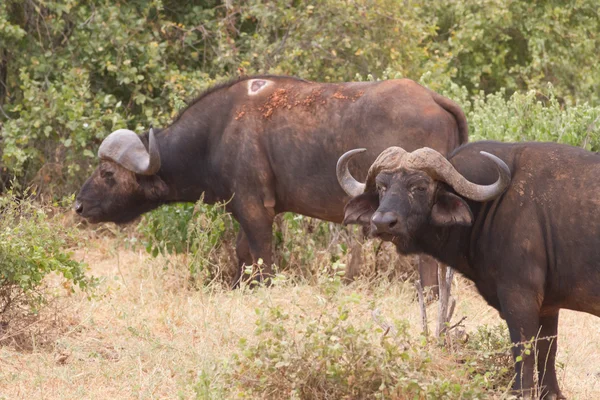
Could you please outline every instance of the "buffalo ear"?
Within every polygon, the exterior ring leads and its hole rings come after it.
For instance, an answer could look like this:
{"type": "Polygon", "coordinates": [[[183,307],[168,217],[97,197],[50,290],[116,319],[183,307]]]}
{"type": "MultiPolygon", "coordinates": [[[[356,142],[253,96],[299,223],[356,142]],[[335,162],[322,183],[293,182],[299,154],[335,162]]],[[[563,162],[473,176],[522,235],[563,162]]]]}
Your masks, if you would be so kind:
{"type": "Polygon", "coordinates": [[[367,192],[353,198],[347,203],[344,210],[345,214],[343,222],[344,225],[353,224],[357,224],[365,226],[369,226],[372,215],[376,211],[379,206],[379,195],[375,192],[367,192]]]}
{"type": "Polygon", "coordinates": [[[143,189],[146,199],[153,201],[157,201],[164,200],[169,193],[169,189],[165,182],[158,176],[154,175],[149,177],[141,177],[142,181],[140,183],[143,189]]]}
{"type": "Polygon", "coordinates": [[[455,225],[470,226],[473,222],[473,215],[468,205],[461,197],[443,190],[438,193],[435,204],[433,206],[431,213],[432,222],[436,225],[443,226],[455,225]]]}

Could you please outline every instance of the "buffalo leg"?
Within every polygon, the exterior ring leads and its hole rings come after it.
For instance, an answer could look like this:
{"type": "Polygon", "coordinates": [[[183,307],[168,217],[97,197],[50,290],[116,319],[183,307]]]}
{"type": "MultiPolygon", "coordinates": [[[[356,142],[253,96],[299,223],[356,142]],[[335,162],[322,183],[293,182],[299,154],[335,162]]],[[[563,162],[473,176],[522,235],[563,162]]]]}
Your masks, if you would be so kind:
{"type": "Polygon", "coordinates": [[[427,300],[428,302],[439,296],[438,275],[438,264],[436,260],[432,257],[423,253],[418,256],[418,268],[420,277],[421,285],[425,291],[428,289],[427,300]]]}
{"type": "Polygon", "coordinates": [[[534,349],[527,344],[532,339],[538,336],[539,322],[539,307],[536,301],[536,294],[529,290],[516,287],[498,291],[502,314],[506,320],[509,330],[511,339],[513,346],[512,350],[515,363],[516,374],[513,386],[513,390],[525,398],[532,398],[534,394],[534,372],[535,366],[534,349]]]}
{"type": "MultiPolygon", "coordinates": [[[[244,213],[238,216],[234,215],[239,222],[247,242],[252,261],[252,263],[258,263],[259,259],[262,259],[262,263],[258,280],[269,284],[272,273],[272,227],[274,216],[274,212],[270,212],[266,208],[257,206],[253,207],[249,205],[244,208],[244,213]]],[[[239,260],[245,262],[249,260],[239,260]]]]}
{"type": "Polygon", "coordinates": [[[240,229],[237,236],[236,244],[237,266],[235,275],[233,281],[232,288],[238,288],[240,284],[245,265],[246,266],[252,265],[253,261],[251,255],[248,241],[243,229],[240,229]]]}
{"type": "Polygon", "coordinates": [[[549,400],[565,399],[560,390],[557,379],[555,365],[555,358],[557,350],[557,337],[559,315],[557,310],[556,315],[544,316],[540,317],[540,327],[539,340],[537,345],[538,357],[539,382],[541,386],[541,398],[549,400]]]}

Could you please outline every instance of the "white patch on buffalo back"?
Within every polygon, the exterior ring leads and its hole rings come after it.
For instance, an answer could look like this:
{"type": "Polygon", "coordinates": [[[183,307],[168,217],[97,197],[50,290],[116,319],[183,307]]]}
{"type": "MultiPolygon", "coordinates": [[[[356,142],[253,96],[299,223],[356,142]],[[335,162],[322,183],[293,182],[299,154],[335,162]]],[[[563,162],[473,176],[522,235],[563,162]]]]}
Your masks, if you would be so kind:
{"type": "Polygon", "coordinates": [[[248,95],[251,96],[256,95],[269,86],[273,83],[272,81],[263,79],[251,79],[247,81],[248,95]]]}

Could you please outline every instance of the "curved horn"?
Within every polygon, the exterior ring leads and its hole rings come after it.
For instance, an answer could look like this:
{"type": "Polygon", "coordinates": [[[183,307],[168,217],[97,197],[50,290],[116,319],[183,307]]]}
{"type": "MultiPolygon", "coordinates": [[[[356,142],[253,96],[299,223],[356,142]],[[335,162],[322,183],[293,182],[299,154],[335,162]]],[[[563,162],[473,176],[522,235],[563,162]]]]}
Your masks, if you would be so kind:
{"type": "Polygon", "coordinates": [[[350,173],[348,167],[348,163],[353,156],[359,153],[366,152],[365,147],[348,151],[341,156],[338,160],[336,168],[337,179],[340,185],[348,195],[355,197],[363,193],[366,186],[365,184],[357,181],[350,173]]]}
{"type": "Polygon", "coordinates": [[[161,164],[160,155],[157,142],[155,138],[154,132],[151,126],[149,133],[149,164],[145,175],[153,175],[157,173],[160,168],[161,164]]]}
{"type": "Polygon", "coordinates": [[[511,173],[506,163],[499,158],[489,153],[483,151],[479,152],[493,161],[499,174],[498,180],[494,183],[490,185],[481,185],[475,184],[469,181],[455,169],[453,165],[443,156],[438,152],[429,148],[423,148],[410,153],[410,158],[407,162],[409,167],[424,170],[437,179],[445,182],[451,186],[456,192],[465,197],[472,200],[482,202],[488,201],[497,197],[503,193],[511,182],[511,173]]]}
{"type": "Polygon", "coordinates": [[[149,152],[145,147],[139,136],[135,132],[125,129],[120,129],[113,132],[105,138],[99,148],[98,155],[101,159],[108,159],[117,163],[127,169],[137,174],[146,175],[154,175],[160,168],[160,156],[153,129],[149,131],[149,152]]]}

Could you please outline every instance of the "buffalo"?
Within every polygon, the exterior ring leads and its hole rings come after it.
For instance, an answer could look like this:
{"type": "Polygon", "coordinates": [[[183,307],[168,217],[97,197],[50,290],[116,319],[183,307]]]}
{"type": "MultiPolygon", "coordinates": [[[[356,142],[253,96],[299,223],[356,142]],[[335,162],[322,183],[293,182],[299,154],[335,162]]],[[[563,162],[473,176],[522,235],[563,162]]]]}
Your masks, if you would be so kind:
{"type": "Polygon", "coordinates": [[[600,315],[600,155],[579,148],[551,143],[499,143],[485,141],[461,146],[447,157],[432,149],[426,148],[410,151],[397,147],[391,147],[382,152],[369,169],[365,183],[355,180],[347,167],[349,160],[363,149],[350,150],[339,159],[337,170],[340,184],[352,198],[345,207],[344,223],[368,226],[372,235],[392,242],[401,254],[425,253],[455,268],[474,283],[482,296],[507,322],[513,344],[516,372],[513,389],[527,397],[537,393],[546,399],[564,398],[558,386],[555,367],[559,310],[563,308],[600,315]],[[524,350],[535,337],[540,388],[534,387],[535,354],[524,350]]]}
{"type": "Polygon", "coordinates": [[[342,223],[344,203],[350,198],[338,185],[333,168],[339,156],[349,148],[369,145],[366,157],[351,167],[358,177],[383,149],[396,144],[411,150],[426,146],[445,154],[469,140],[465,114],[456,103],[410,80],[405,79],[376,82],[360,82],[331,84],[310,82],[298,78],[266,75],[242,78],[211,88],[188,105],[168,128],[139,135],[121,128],[105,138],[98,151],[100,164],[80,189],[74,207],[77,213],[92,222],[111,221],[124,224],[165,203],[197,201],[203,195],[206,203],[230,200],[226,208],[240,224],[236,247],[239,265],[235,282],[239,282],[242,265],[251,265],[262,257],[265,276],[271,275],[272,225],[275,215],[287,211],[338,223],[342,223]]]}

